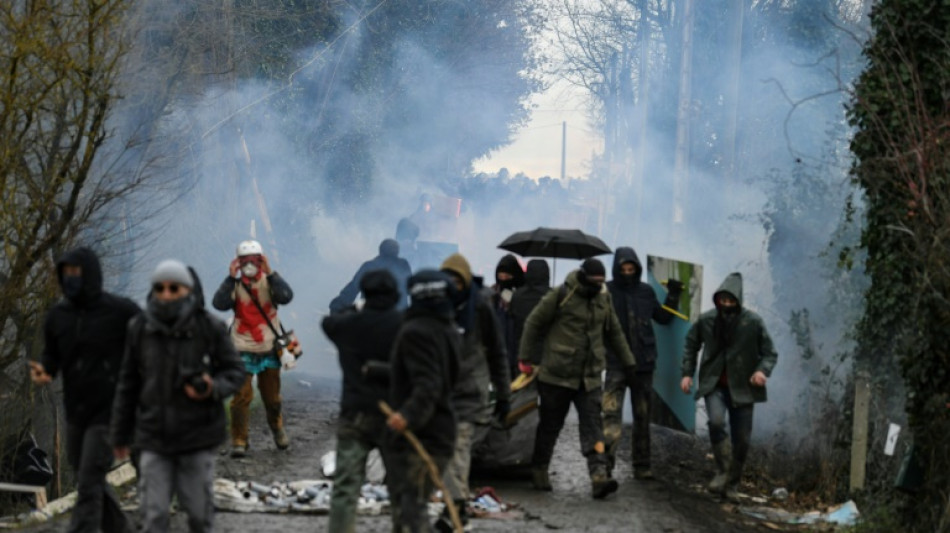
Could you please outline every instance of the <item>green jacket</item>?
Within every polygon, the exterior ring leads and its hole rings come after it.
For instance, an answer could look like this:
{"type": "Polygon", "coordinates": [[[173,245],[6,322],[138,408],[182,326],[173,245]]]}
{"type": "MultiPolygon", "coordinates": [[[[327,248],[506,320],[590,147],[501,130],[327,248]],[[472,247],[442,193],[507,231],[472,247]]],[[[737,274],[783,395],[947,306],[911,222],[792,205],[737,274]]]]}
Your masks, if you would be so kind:
{"type": "Polygon", "coordinates": [[[601,375],[606,366],[606,355],[607,345],[618,356],[624,366],[635,366],[635,359],[627,343],[606,287],[595,297],[589,299],[576,292],[581,288],[576,271],[569,274],[564,284],[565,289],[551,290],[541,300],[526,320],[520,343],[520,358],[540,368],[538,379],[542,382],[574,389],[579,389],[583,383],[586,390],[598,390],[601,386],[601,375]]]}
{"type": "MultiPolygon", "coordinates": [[[[693,377],[696,370],[698,352],[702,346],[703,351],[698,380],[696,398],[704,397],[714,390],[724,370],[727,374],[729,390],[734,403],[738,405],[767,401],[766,387],[753,386],[749,380],[756,371],[762,371],[768,378],[777,361],[777,354],[763,321],[756,313],[742,308],[739,314],[733,341],[723,347],[715,334],[717,311],[713,310],[703,313],[690,329],[686,337],[682,367],[682,377],[693,377]]],[[[741,307],[742,303],[742,281],[740,273],[731,273],[714,294],[727,292],[735,296],[741,307]]]]}

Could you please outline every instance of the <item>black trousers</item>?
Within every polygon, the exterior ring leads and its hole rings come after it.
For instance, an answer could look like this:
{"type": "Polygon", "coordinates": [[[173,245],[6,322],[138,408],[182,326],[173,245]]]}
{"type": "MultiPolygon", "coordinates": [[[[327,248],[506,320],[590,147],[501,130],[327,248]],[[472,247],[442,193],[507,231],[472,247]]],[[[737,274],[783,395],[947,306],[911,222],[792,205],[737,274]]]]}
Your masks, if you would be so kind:
{"type": "Polygon", "coordinates": [[[544,466],[550,463],[557,440],[571,405],[573,404],[578,414],[581,450],[583,455],[587,458],[588,466],[591,472],[600,467],[606,468],[607,462],[606,455],[602,452],[597,452],[596,447],[599,442],[603,448],[604,439],[601,412],[601,388],[590,391],[583,388],[575,389],[539,382],[538,386],[539,400],[539,424],[537,428],[533,459],[534,466],[544,466]]]}
{"type": "Polygon", "coordinates": [[[104,533],[124,533],[131,530],[127,518],[121,509],[115,493],[106,480],[106,476],[113,462],[113,452],[108,438],[109,428],[107,424],[97,424],[88,426],[69,423],[67,427],[67,455],[76,475],[78,496],[68,529],[68,533],[94,533],[100,530],[104,533]]]}

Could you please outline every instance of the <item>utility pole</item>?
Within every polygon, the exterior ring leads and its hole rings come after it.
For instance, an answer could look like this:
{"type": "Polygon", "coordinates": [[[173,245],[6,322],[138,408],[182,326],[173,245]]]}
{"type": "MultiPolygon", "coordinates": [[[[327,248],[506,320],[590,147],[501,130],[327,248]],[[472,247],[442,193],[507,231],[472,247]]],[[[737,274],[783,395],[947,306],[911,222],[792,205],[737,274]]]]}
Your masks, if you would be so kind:
{"type": "Polygon", "coordinates": [[[566,177],[566,121],[562,121],[562,142],[561,165],[561,170],[560,177],[563,184],[566,177]]]}

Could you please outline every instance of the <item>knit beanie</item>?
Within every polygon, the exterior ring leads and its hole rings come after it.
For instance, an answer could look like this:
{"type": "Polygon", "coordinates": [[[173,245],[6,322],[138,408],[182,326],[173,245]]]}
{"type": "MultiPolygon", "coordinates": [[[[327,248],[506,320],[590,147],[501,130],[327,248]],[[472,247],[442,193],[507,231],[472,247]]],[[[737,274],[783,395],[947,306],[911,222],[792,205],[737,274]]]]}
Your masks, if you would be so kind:
{"type": "Polygon", "coordinates": [[[599,260],[595,258],[587,258],[582,264],[580,270],[588,277],[597,276],[606,277],[606,270],[604,264],[599,260]]]}
{"type": "Polygon", "coordinates": [[[187,266],[179,260],[171,259],[167,259],[160,262],[152,273],[151,278],[151,283],[168,282],[174,282],[192,289],[194,285],[194,280],[187,266]]]}

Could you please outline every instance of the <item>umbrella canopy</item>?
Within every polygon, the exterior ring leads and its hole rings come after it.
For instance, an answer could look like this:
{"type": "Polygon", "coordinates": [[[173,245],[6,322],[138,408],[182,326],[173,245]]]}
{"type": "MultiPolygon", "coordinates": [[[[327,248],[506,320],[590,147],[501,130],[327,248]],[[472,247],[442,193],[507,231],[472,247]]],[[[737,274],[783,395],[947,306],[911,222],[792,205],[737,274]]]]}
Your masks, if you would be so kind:
{"type": "Polygon", "coordinates": [[[540,227],[534,230],[513,233],[497,247],[523,256],[582,259],[594,256],[612,253],[611,249],[600,239],[576,229],[564,229],[540,227]]]}

